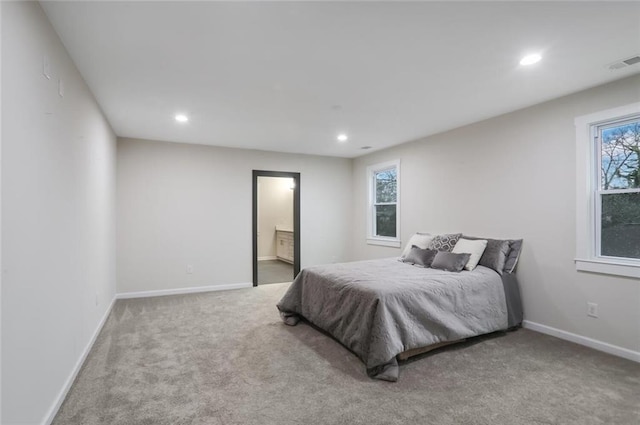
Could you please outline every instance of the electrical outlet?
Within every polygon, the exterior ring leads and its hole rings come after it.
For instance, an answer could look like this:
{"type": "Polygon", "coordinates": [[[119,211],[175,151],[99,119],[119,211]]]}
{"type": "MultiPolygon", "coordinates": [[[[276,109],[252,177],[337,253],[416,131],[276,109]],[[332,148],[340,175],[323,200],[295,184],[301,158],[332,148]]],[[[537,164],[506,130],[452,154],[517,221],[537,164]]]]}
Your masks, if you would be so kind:
{"type": "Polygon", "coordinates": [[[193,274],[193,265],[190,265],[190,264],[186,266],[186,273],[189,274],[193,274]]]}
{"type": "Polygon", "coordinates": [[[588,302],[587,305],[587,316],[595,318],[599,317],[598,316],[598,305],[595,303],[588,302]]]}

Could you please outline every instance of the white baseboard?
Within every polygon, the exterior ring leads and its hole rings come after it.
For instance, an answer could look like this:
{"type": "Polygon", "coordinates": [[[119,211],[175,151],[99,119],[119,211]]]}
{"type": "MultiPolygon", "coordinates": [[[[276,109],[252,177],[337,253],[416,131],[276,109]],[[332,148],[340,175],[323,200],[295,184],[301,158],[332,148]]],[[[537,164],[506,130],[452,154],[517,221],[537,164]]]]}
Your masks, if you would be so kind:
{"type": "Polygon", "coordinates": [[[272,260],[276,260],[279,258],[276,256],[265,256],[261,257],[258,257],[258,261],[265,261],[272,260]]]}
{"type": "Polygon", "coordinates": [[[54,403],[49,410],[42,423],[45,425],[50,425],[58,412],[69,391],[86,359],[112,310],[116,300],[116,297],[114,297],[95,330],[90,340],[82,352],[71,373],[65,382],[65,383],[54,403]]]}
{"type": "Polygon", "coordinates": [[[195,287],[181,288],[162,290],[158,290],[134,292],[125,292],[116,294],[117,299],[141,298],[174,295],[196,293],[205,292],[227,290],[248,288],[254,285],[251,283],[237,283],[233,284],[214,285],[195,287]]]}
{"type": "Polygon", "coordinates": [[[537,323],[525,320],[523,322],[523,327],[529,329],[582,345],[601,351],[620,357],[640,363],[640,352],[635,351],[590,338],[537,323]]]}

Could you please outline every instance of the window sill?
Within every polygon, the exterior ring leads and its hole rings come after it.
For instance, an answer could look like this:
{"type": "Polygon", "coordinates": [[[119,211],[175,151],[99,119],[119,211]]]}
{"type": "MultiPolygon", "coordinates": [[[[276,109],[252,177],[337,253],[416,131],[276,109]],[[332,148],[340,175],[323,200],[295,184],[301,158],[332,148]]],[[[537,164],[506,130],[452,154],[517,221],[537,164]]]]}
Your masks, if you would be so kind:
{"type": "Polygon", "coordinates": [[[640,278],[640,262],[635,262],[620,260],[592,259],[581,259],[575,258],[576,270],[580,271],[613,275],[636,278],[640,278]]]}
{"type": "Polygon", "coordinates": [[[401,241],[397,239],[379,238],[373,238],[369,237],[368,239],[367,237],[367,244],[372,245],[385,246],[389,247],[400,248],[401,244],[401,241]]]}

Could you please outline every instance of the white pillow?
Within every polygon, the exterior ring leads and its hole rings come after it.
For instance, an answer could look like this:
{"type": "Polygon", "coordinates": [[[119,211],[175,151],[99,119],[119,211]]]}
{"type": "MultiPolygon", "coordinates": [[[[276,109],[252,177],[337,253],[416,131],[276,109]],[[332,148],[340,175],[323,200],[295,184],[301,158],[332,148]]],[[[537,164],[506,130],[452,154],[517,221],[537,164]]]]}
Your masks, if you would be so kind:
{"type": "Polygon", "coordinates": [[[422,249],[426,249],[430,243],[434,236],[427,233],[422,233],[418,232],[411,236],[404,249],[401,255],[401,259],[402,258],[406,257],[409,253],[413,245],[417,246],[422,249]]]}
{"type": "Polygon", "coordinates": [[[467,253],[471,255],[465,267],[464,268],[470,271],[474,269],[477,265],[481,258],[484,251],[485,251],[488,241],[486,240],[470,240],[462,238],[457,242],[452,251],[452,253],[467,253]]]}

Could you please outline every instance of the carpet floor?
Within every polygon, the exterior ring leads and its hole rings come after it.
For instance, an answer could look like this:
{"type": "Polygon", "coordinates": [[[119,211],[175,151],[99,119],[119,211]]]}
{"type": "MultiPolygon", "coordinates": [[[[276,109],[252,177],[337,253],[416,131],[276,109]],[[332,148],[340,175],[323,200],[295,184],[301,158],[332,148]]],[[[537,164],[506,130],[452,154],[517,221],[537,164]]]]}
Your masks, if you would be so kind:
{"type": "Polygon", "coordinates": [[[467,342],[437,350],[401,363],[399,382],[392,383],[368,379],[362,361],[334,340],[306,324],[290,327],[281,323],[275,305],[289,285],[277,284],[248,289],[118,301],[53,423],[61,424],[187,424],[192,425],[337,424],[577,424],[640,424],[640,364],[525,329],[475,338],[467,342]]]}

